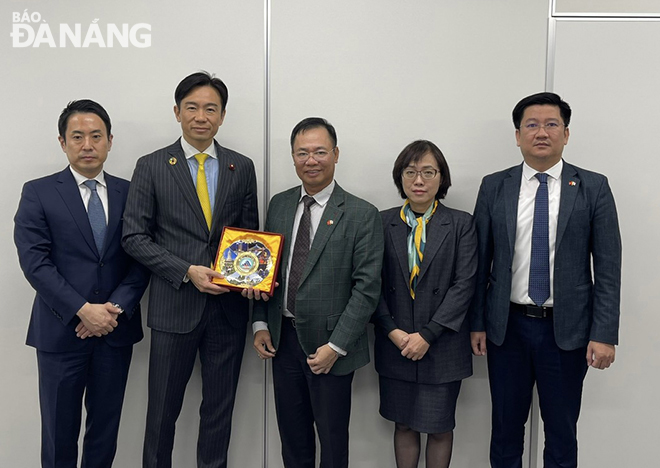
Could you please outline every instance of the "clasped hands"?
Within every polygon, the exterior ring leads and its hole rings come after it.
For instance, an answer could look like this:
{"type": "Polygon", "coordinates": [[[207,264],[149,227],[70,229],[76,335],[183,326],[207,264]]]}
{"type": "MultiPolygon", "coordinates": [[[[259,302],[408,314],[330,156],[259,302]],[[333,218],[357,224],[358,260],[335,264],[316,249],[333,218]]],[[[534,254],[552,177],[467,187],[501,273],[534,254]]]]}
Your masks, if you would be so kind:
{"type": "Polygon", "coordinates": [[[393,342],[396,347],[401,350],[401,355],[413,361],[416,361],[422,359],[431,345],[417,332],[409,334],[400,329],[394,329],[388,335],[389,339],[393,342]]]}
{"type": "Polygon", "coordinates": [[[109,302],[102,304],[94,304],[86,302],[76,314],[81,319],[80,323],[76,326],[75,330],[77,338],[85,339],[91,336],[99,337],[112,332],[118,326],[117,318],[122,311],[109,302]]]}

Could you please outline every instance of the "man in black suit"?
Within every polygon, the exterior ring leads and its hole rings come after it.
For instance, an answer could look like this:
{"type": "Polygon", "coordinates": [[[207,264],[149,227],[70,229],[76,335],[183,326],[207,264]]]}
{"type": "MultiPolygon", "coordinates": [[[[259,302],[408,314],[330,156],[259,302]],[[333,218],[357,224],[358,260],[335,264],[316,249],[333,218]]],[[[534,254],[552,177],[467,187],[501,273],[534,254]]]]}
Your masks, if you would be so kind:
{"type": "Polygon", "coordinates": [[[148,326],[152,329],[149,380],[149,398],[143,458],[143,467],[170,467],[176,421],[181,409],[186,385],[191,375],[198,349],[201,363],[203,390],[197,456],[198,466],[208,468],[226,467],[232,414],[244,345],[248,312],[248,300],[210,281],[219,275],[209,267],[214,261],[223,226],[258,229],[255,171],[252,160],[220,145],[213,139],[224,120],[228,96],[227,88],[221,80],[201,71],[186,77],[176,88],[174,112],[184,136],[172,144],[138,159],[124,217],[123,244],[127,252],[153,272],[149,303],[148,326]]]}
{"type": "Polygon", "coordinates": [[[78,444],[83,396],[87,414],[81,466],[88,468],[107,468],[111,466],[116,452],[119,423],[133,345],[143,338],[140,314],[140,300],[149,281],[149,272],[128,256],[121,248],[122,219],[129,183],[104,172],[103,167],[112,145],[111,122],[106,110],[93,100],[70,101],[59,117],[59,142],[69,161],[69,166],[60,172],[25,184],[16,216],[14,237],[21,267],[36,292],[26,343],[37,349],[40,405],[42,424],[42,467],[76,468],[78,460],[78,444]]]}
{"type": "Polygon", "coordinates": [[[539,93],[520,100],[513,111],[516,140],[525,161],[521,164],[485,177],[480,188],[474,215],[478,237],[479,261],[476,292],[471,308],[472,345],[474,354],[485,355],[487,349],[492,402],[492,433],[490,459],[493,468],[517,468],[522,466],[524,426],[529,414],[533,387],[536,382],[545,434],[544,468],[577,467],[577,422],[581,404],[582,384],[588,368],[607,369],[614,360],[619,325],[621,246],[615,202],[605,176],[569,164],[562,159],[564,147],[569,141],[570,106],[555,93],[539,93]]]}

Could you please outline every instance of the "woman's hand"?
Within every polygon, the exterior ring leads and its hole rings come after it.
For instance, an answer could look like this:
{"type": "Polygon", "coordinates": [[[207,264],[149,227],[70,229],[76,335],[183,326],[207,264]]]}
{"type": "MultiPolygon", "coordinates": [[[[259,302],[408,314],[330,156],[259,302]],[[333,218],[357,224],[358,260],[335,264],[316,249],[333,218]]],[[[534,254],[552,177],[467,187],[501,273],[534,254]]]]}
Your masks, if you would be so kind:
{"type": "Polygon", "coordinates": [[[401,354],[405,357],[414,361],[422,359],[428,350],[431,345],[418,333],[407,334],[408,338],[408,342],[402,350],[401,354]]]}
{"type": "Polygon", "coordinates": [[[407,344],[409,339],[409,335],[404,331],[400,329],[393,329],[388,335],[388,337],[394,344],[398,349],[403,350],[407,344]]]}

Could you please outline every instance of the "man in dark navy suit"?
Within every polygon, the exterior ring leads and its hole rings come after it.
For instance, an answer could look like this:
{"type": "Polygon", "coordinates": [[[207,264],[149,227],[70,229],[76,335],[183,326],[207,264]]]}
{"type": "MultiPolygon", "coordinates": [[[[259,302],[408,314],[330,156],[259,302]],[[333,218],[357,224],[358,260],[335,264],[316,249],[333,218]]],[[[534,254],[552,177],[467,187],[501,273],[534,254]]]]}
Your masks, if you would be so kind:
{"type": "Polygon", "coordinates": [[[483,178],[474,214],[478,237],[479,262],[477,274],[477,289],[471,307],[472,347],[475,355],[485,355],[487,350],[492,403],[492,432],[490,458],[492,468],[520,468],[522,464],[524,426],[529,414],[534,383],[537,387],[545,435],[544,468],[572,468],[577,466],[577,422],[580,410],[583,383],[588,367],[605,370],[613,363],[618,342],[621,262],[621,243],[615,202],[606,177],[565,162],[561,157],[569,138],[570,106],[555,93],[540,93],[523,98],[512,111],[516,140],[524,159],[523,163],[483,178]]]}
{"type": "Polygon", "coordinates": [[[148,271],[128,256],[121,248],[122,219],[129,183],[103,172],[103,166],[112,145],[111,122],[106,110],[94,101],[80,100],[69,103],[59,117],[59,142],[70,163],[63,171],[25,184],[15,219],[14,237],[21,267],[27,279],[36,291],[26,344],[37,348],[40,404],[42,424],[42,467],[76,468],[78,459],[78,444],[83,396],[87,413],[83,445],[82,468],[111,468],[116,450],[120,417],[133,346],[143,337],[140,314],[140,300],[149,281],[148,271]]]}

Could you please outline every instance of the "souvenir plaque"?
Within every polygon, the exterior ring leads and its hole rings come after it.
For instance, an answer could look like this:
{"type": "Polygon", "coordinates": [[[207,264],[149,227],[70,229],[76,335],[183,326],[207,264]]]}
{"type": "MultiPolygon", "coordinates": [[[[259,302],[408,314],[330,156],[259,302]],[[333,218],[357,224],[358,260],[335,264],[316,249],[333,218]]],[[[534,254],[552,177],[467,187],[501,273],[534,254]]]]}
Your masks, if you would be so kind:
{"type": "Polygon", "coordinates": [[[222,279],[214,278],[213,283],[238,291],[251,287],[272,296],[275,285],[283,241],[283,236],[279,234],[229,227],[224,227],[218,250],[214,270],[224,275],[222,279]]]}

